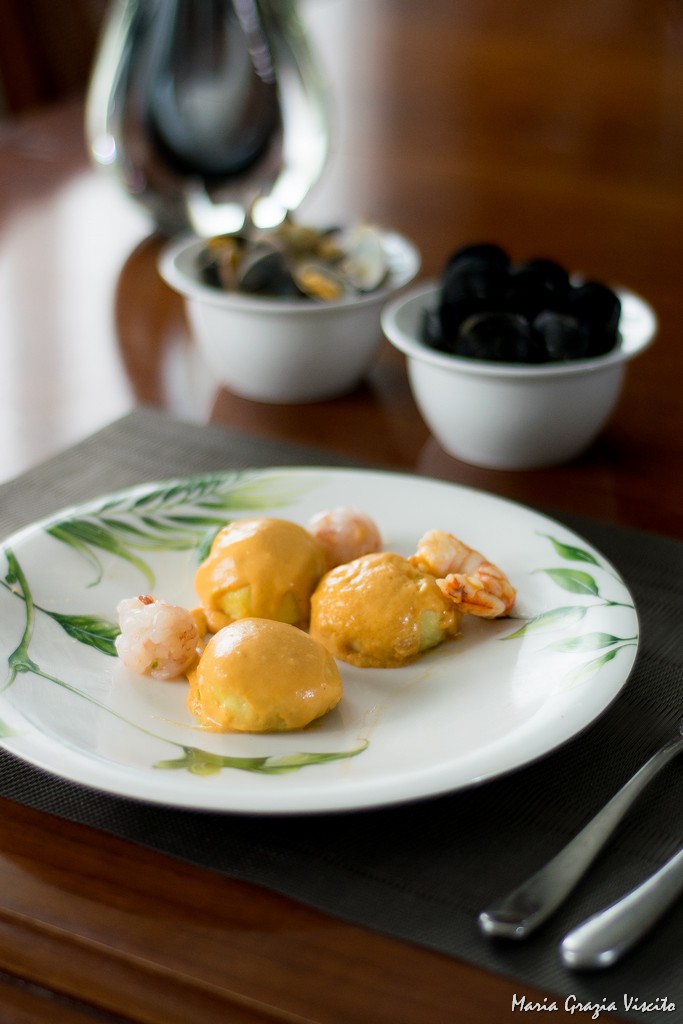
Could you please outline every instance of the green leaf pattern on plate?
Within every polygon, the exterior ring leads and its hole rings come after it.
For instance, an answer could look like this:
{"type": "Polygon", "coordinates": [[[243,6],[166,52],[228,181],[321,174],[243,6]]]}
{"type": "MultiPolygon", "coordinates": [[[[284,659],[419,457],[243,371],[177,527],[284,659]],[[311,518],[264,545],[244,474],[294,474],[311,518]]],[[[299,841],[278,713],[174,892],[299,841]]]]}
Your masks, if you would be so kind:
{"type": "MultiPolygon", "coordinates": [[[[83,557],[94,569],[93,587],[102,580],[104,569],[101,552],[122,559],[139,570],[151,588],[154,582],[153,570],[136,551],[202,549],[207,539],[228,522],[230,513],[240,510],[284,506],[303,492],[304,484],[293,484],[284,474],[244,472],[212,474],[157,486],[130,496],[110,498],[84,516],[60,519],[45,526],[48,535],[71,548],[79,557],[83,557]]],[[[196,775],[212,775],[226,768],[271,775],[288,773],[306,767],[354,757],[366,750],[367,740],[349,750],[334,752],[296,752],[286,756],[238,757],[216,754],[163,737],[128,719],[88,693],[43,670],[29,653],[38,612],[50,617],[72,639],[111,657],[116,655],[114,641],[119,631],[118,625],[100,617],[83,614],[65,614],[39,607],[34,601],[28,581],[14,552],[7,546],[2,547],[8,568],[1,585],[24,603],[25,613],[22,635],[7,661],[8,671],[0,692],[9,689],[21,673],[30,673],[69,692],[102,709],[130,727],[182,750],[180,758],[158,761],[152,766],[161,769],[184,769],[196,775]]],[[[0,719],[0,737],[17,736],[17,731],[0,719]]]]}
{"type": "Polygon", "coordinates": [[[560,568],[535,570],[549,576],[551,580],[563,589],[571,593],[599,596],[599,589],[594,577],[586,572],[580,570],[560,568]]]}
{"type": "Polygon", "coordinates": [[[149,564],[139,553],[144,551],[196,549],[203,553],[217,531],[229,522],[230,514],[246,509],[272,508],[286,505],[301,493],[303,484],[293,485],[285,474],[243,472],[210,474],[159,484],[136,494],[110,498],[86,516],[69,517],[48,526],[46,531],[56,539],[68,545],[92,565],[94,572],[91,587],[100,583],[104,569],[102,553],[123,559],[140,571],[150,590],[154,588],[154,574],[149,564]]]}
{"type": "MultiPolygon", "coordinates": [[[[597,598],[592,604],[565,605],[545,611],[526,620],[524,624],[502,638],[504,640],[515,640],[530,634],[561,630],[569,631],[590,614],[591,608],[618,607],[634,608],[632,604],[608,599],[602,596],[599,584],[594,574],[583,569],[563,567],[537,568],[534,573],[543,574],[564,591],[588,598],[597,598]]],[[[560,654],[577,654],[602,651],[603,653],[574,667],[563,675],[560,686],[564,689],[578,685],[589,680],[618,655],[619,651],[637,643],[637,636],[623,637],[601,631],[597,632],[574,633],[551,642],[543,649],[560,654]]],[[[600,571],[621,582],[607,565],[602,564],[591,552],[577,546],[568,544],[549,534],[540,534],[549,540],[556,554],[567,561],[593,565],[600,571]]]]}
{"type": "Polygon", "coordinates": [[[155,762],[154,767],[166,769],[185,769],[194,774],[201,775],[210,775],[215,774],[225,767],[263,774],[285,774],[313,764],[322,764],[356,756],[367,748],[368,740],[348,751],[331,753],[303,752],[277,757],[273,756],[255,757],[240,757],[213,754],[195,747],[183,746],[183,754],[180,758],[155,762]]]}
{"type": "Polygon", "coordinates": [[[556,608],[539,614],[528,620],[520,627],[502,639],[514,639],[531,633],[570,627],[583,619],[589,609],[585,606],[567,606],[556,608]]]}

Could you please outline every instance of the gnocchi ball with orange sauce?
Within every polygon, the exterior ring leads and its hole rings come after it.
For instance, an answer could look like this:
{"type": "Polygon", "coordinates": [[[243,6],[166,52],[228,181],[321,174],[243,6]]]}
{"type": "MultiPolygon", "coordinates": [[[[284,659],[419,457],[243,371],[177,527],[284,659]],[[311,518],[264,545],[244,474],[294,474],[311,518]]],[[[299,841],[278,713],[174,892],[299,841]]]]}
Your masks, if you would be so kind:
{"type": "Polygon", "coordinates": [[[247,617],[224,627],[211,638],[194,669],[188,675],[190,686],[187,702],[190,710],[204,727],[212,730],[262,733],[302,729],[334,708],[342,698],[343,686],[338,666],[330,653],[300,628],[275,620],[247,617]]]}
{"type": "Polygon", "coordinates": [[[320,546],[307,530],[293,522],[274,518],[252,518],[234,521],[219,531],[213,542],[209,554],[195,574],[195,588],[209,628],[213,633],[234,621],[249,616],[272,619],[303,627],[309,623],[311,595],[326,567],[324,555],[320,546]]]}
{"type": "Polygon", "coordinates": [[[312,598],[310,634],[329,649],[335,657],[356,666],[384,668],[399,667],[415,660],[423,653],[458,633],[461,616],[455,603],[441,591],[434,577],[421,571],[400,555],[389,552],[380,552],[366,555],[332,569],[323,577],[312,598]]]}

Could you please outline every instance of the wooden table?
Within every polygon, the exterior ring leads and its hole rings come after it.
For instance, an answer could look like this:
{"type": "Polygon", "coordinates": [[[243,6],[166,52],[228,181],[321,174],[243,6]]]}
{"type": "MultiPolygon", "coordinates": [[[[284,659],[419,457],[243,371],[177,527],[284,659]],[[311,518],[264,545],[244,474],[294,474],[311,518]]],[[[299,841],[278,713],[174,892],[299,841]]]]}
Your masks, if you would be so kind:
{"type": "MultiPolygon", "coordinates": [[[[683,8],[673,0],[579,0],[558,6],[527,0],[508,5],[492,0],[303,0],[302,11],[327,68],[337,108],[336,140],[330,169],[301,212],[302,220],[346,220],[366,215],[408,234],[423,252],[423,277],[435,276],[451,249],[468,241],[496,239],[518,259],[548,254],[580,272],[627,286],[650,300],[660,318],[659,340],[630,368],[622,401],[604,434],[587,454],[569,465],[533,472],[495,472],[465,465],[445,455],[430,436],[410,396],[402,358],[386,345],[363,387],[333,402],[295,407],[259,405],[216,390],[191,345],[179,300],[158,279],[155,262],[160,246],[144,213],[87,162],[82,139],[82,106],[78,99],[0,126],[0,481],[8,479],[145,401],[189,420],[236,426],[257,435],[319,445],[324,450],[471,485],[529,503],[683,538],[683,343],[683,8]]],[[[4,1022],[258,1022],[507,1022],[514,992],[532,994],[525,987],[451,959],[381,937],[244,884],[175,862],[93,831],[3,801],[0,835],[0,995],[4,1022]]]]}

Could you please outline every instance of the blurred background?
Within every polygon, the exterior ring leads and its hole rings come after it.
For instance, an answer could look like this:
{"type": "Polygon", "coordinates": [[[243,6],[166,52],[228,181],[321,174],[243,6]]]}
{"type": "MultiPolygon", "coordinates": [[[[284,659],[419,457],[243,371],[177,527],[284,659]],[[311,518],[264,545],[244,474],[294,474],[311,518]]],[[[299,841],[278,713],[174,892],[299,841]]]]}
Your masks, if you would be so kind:
{"type": "MultiPolygon", "coordinates": [[[[681,266],[683,262],[683,9],[679,0],[514,0],[299,0],[301,16],[327,76],[333,103],[332,146],[328,168],[301,208],[301,218],[317,223],[369,218],[405,234],[422,252],[422,276],[436,276],[449,252],[462,243],[492,239],[509,248],[515,259],[548,254],[587,276],[618,283],[644,295],[658,312],[661,331],[655,354],[638,365],[641,388],[663,419],[676,411],[663,408],[656,390],[658,374],[676,374],[681,266]],[[420,21],[430,24],[427,33],[414,30],[420,21]]],[[[277,411],[260,416],[223,393],[214,404],[214,389],[188,357],[183,330],[155,324],[147,295],[155,287],[153,259],[136,260],[136,250],[154,230],[144,211],[88,162],[83,132],[83,98],[98,32],[110,4],[103,0],[0,0],[0,141],[6,160],[0,171],[0,361],[24,381],[23,369],[38,355],[45,369],[26,396],[13,385],[11,372],[0,379],[0,436],[19,438],[6,455],[4,473],[41,458],[128,411],[138,400],[151,401],[193,420],[242,418],[248,428],[280,430],[277,411]],[[133,337],[131,315],[125,339],[116,329],[116,304],[124,293],[130,313],[140,281],[139,328],[133,337]],[[19,302],[35,282],[37,252],[46,252],[39,263],[45,303],[19,302]],[[53,396],[40,423],[32,414],[41,400],[40,388],[52,397],[56,381],[62,382],[59,409],[53,396]],[[59,317],[48,315],[53,295],[60,294],[59,317]],[[165,337],[163,350],[152,346],[155,332],[165,337]]],[[[387,409],[387,447],[411,450],[405,427],[391,418],[389,395],[402,386],[401,367],[381,363],[370,375],[364,397],[387,409]]],[[[635,447],[640,440],[625,416],[620,424],[635,447]]]]}
{"type": "Polygon", "coordinates": [[[107,0],[69,0],[56,4],[51,0],[0,0],[0,108],[5,115],[19,114],[65,97],[82,93],[87,82],[102,20],[107,9],[107,0]]]}

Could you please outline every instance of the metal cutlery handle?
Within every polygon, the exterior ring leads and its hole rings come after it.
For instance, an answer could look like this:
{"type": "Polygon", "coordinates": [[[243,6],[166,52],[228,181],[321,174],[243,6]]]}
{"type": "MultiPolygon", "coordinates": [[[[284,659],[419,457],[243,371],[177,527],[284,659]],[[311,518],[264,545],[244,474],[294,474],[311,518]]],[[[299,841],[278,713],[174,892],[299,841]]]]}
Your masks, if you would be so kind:
{"type": "MultiPolygon", "coordinates": [[[[525,938],[551,915],[567,897],[599,853],[641,792],[655,776],[683,747],[683,734],[679,734],[656,752],[627,782],[576,836],[547,864],[503,899],[479,914],[479,927],[486,935],[519,939],[525,938]]],[[[683,729],[683,721],[678,728],[683,729]]]]}
{"type": "Polygon", "coordinates": [[[567,934],[560,946],[561,959],[566,966],[574,969],[607,967],[614,963],[646,934],[675,899],[683,893],[683,849],[675,855],[658,871],[621,899],[605,909],[595,914],[567,934]]]}

